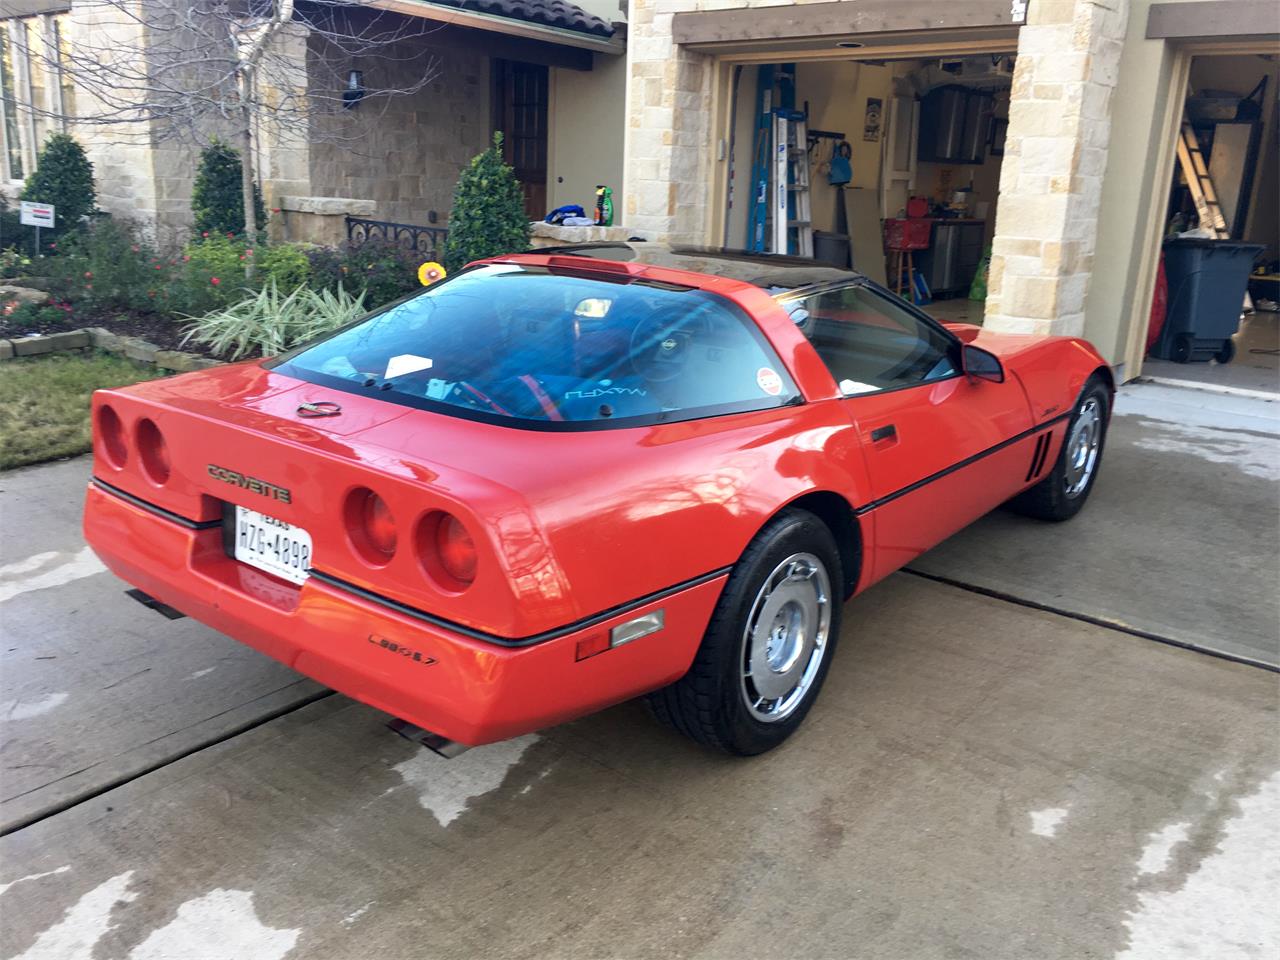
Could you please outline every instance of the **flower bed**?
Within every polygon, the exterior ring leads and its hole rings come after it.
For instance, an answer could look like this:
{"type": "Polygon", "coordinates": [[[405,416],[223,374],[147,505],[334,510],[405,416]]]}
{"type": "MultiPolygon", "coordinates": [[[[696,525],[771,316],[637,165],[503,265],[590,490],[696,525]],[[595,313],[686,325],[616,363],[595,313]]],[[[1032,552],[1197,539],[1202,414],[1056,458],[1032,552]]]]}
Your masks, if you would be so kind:
{"type": "Polygon", "coordinates": [[[215,356],[210,350],[184,340],[194,318],[227,310],[274,286],[287,294],[303,286],[312,290],[364,294],[364,306],[370,309],[417,289],[416,271],[420,257],[393,244],[369,242],[357,247],[330,248],[293,243],[251,244],[236,236],[204,233],[179,249],[162,251],[144,241],[129,226],[103,219],[49,243],[43,255],[35,258],[10,250],[0,262],[0,272],[11,278],[0,282],[46,291],[49,299],[38,303],[0,293],[0,337],[9,339],[95,327],[126,337],[139,337],[161,349],[193,351],[215,356]],[[257,266],[253,280],[246,279],[245,268],[250,261],[257,266]]]}

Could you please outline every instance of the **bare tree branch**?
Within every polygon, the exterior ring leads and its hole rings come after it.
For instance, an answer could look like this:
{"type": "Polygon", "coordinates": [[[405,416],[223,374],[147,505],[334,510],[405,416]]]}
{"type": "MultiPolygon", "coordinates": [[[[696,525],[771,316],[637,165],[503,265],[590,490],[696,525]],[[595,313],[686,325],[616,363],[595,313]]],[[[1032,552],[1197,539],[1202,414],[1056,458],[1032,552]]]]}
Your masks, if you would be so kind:
{"type": "Polygon", "coordinates": [[[384,11],[355,0],[78,0],[73,7],[73,27],[58,45],[33,30],[19,36],[16,49],[51,78],[70,76],[76,91],[76,115],[66,116],[46,104],[30,104],[33,116],[98,129],[117,142],[154,144],[170,141],[205,147],[216,137],[238,143],[243,158],[246,232],[256,232],[253,197],[255,150],[264,143],[325,142],[358,145],[364,138],[362,129],[396,98],[416,94],[437,78],[437,59],[426,54],[423,41],[440,28],[430,21],[384,11]],[[398,87],[385,84],[361,93],[361,113],[350,110],[344,92],[351,63],[395,66],[383,72],[401,77],[398,87]]]}

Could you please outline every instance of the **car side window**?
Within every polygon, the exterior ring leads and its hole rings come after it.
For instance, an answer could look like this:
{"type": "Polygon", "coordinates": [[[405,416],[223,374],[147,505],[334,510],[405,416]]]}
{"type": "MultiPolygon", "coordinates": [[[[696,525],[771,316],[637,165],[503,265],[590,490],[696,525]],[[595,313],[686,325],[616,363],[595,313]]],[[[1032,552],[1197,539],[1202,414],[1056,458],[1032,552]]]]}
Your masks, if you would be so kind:
{"type": "Polygon", "coordinates": [[[809,296],[783,300],[783,305],[829,369],[844,395],[850,396],[915,385],[954,376],[959,372],[953,354],[953,341],[905,309],[865,285],[851,285],[809,296]]]}

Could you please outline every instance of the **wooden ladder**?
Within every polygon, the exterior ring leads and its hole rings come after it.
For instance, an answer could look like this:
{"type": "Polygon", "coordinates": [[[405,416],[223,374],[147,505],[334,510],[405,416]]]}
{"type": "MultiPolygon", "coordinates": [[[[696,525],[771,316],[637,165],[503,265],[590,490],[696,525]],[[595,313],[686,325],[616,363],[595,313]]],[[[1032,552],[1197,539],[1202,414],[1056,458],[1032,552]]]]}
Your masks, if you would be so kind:
{"type": "Polygon", "coordinates": [[[1183,121],[1177,145],[1177,156],[1198,214],[1201,226],[1211,231],[1217,239],[1229,239],[1229,234],[1223,213],[1217,197],[1217,193],[1203,156],[1198,138],[1189,122],[1183,121]]]}
{"type": "MultiPolygon", "coordinates": [[[[1181,127],[1177,147],[1177,156],[1198,214],[1200,225],[1211,231],[1215,239],[1223,240],[1231,238],[1217,195],[1216,189],[1208,170],[1198,138],[1191,124],[1184,119],[1181,127]]],[[[1253,311],[1254,305],[1250,294],[1246,291],[1242,308],[1244,312],[1253,311]]]]}
{"type": "Polygon", "coordinates": [[[804,114],[793,110],[779,109],[774,113],[774,159],[772,175],[773,195],[771,252],[812,258],[813,251],[807,121],[804,114]]]}

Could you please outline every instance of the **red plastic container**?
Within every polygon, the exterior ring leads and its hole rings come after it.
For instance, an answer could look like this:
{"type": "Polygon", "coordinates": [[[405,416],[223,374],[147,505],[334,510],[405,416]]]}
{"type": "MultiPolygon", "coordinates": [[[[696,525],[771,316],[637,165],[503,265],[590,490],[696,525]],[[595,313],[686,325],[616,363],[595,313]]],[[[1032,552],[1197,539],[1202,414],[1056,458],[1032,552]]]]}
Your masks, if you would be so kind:
{"type": "Polygon", "coordinates": [[[885,243],[887,250],[910,251],[927,249],[930,244],[932,219],[900,218],[890,218],[885,221],[885,243]]]}

